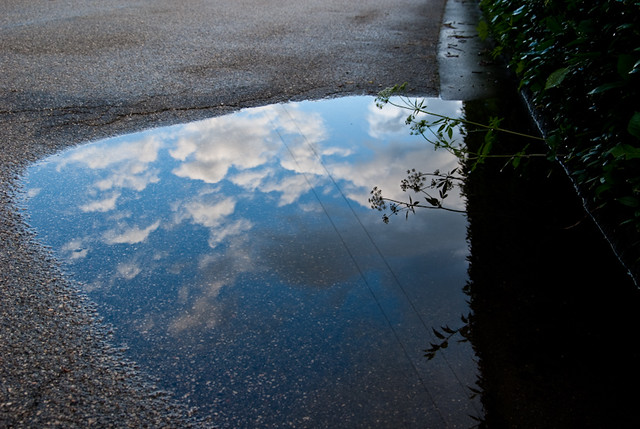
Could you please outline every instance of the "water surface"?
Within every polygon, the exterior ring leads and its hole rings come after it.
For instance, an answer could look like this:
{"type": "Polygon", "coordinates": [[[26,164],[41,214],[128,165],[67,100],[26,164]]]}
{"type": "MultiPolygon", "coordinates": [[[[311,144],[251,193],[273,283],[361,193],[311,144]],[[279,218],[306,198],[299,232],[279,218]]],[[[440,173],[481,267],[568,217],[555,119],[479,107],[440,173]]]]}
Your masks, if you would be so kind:
{"type": "MultiPolygon", "coordinates": [[[[378,110],[372,97],[354,97],[248,108],[232,115],[108,139],[70,149],[32,166],[24,178],[27,214],[43,243],[52,247],[70,274],[99,306],[100,312],[114,327],[116,341],[128,347],[128,355],[163,386],[212,417],[221,427],[421,427],[472,426],[469,414],[478,415],[477,405],[468,398],[477,373],[469,344],[453,344],[433,361],[424,360],[423,351],[434,340],[431,328],[449,324],[454,327],[468,310],[462,289],[467,279],[466,219],[460,214],[429,210],[407,222],[399,217],[386,226],[367,201],[372,186],[382,187],[386,196],[404,198],[398,184],[410,167],[425,171],[453,169],[458,162],[444,151],[435,151],[419,137],[410,135],[404,123],[407,112],[389,106],[378,110]]],[[[429,108],[451,116],[460,115],[461,102],[428,100],[429,108]]],[[[453,206],[464,209],[463,199],[453,195],[453,206]]]]}

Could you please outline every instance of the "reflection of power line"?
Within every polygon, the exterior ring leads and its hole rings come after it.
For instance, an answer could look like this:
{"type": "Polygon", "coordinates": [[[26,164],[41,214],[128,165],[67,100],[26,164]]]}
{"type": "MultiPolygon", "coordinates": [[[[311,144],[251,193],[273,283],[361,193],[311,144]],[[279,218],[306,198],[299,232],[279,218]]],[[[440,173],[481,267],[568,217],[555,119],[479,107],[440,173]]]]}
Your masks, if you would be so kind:
{"type": "MultiPolygon", "coordinates": [[[[343,246],[357,269],[360,276],[389,327],[395,339],[402,350],[405,357],[411,366],[418,380],[429,398],[432,405],[445,425],[447,423],[433,396],[429,390],[424,380],[402,341],[372,288],[346,242],[320,198],[311,182],[308,180],[307,175],[304,170],[300,169],[308,185],[321,207],[339,238],[343,246]]],[[[301,167],[288,144],[276,125],[274,121],[270,119],[276,132],[294,161],[298,167],[301,167]]],[[[307,141],[306,137],[301,131],[293,118],[283,106],[284,110],[294,123],[299,132],[316,157],[318,158],[317,152],[307,141]]],[[[321,160],[319,161],[341,194],[343,193],[335,183],[333,177],[329,174],[321,160]]]]}
{"type": "MultiPolygon", "coordinates": [[[[285,105],[280,105],[290,119],[317,160],[347,205],[371,244],[389,272],[391,273],[394,282],[397,286],[427,333],[432,339],[437,341],[434,336],[433,332],[429,328],[400,280],[368,230],[363,223],[346,196],[325,164],[320,155],[309,141],[298,125],[294,118],[287,109],[285,105]]],[[[307,180],[312,191],[320,203],[335,230],[358,270],[380,310],[390,327],[396,339],[400,345],[405,355],[410,362],[419,379],[444,422],[444,418],[419,373],[418,370],[393,326],[388,316],[382,307],[378,299],[366,279],[363,273],[339,231],[309,181],[307,180]]],[[[468,394],[466,387],[453,367],[447,358],[446,354],[442,353],[441,355],[445,363],[454,377],[457,383],[464,393],[468,394]]],[[[287,148],[292,157],[297,164],[295,157],[282,136],[275,126],[276,131],[287,148]]],[[[477,414],[480,413],[473,401],[470,401],[471,405],[477,414]]]]}

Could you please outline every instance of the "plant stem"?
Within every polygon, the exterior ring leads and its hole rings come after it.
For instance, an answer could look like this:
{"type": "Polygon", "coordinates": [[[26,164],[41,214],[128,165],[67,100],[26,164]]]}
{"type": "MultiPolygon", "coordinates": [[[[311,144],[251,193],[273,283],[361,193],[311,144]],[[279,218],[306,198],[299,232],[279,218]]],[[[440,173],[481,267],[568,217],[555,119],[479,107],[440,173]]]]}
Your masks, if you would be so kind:
{"type": "Polygon", "coordinates": [[[406,105],[405,106],[397,104],[389,100],[388,103],[396,107],[405,109],[409,109],[426,114],[444,119],[465,123],[465,124],[477,126],[482,128],[489,129],[506,133],[518,136],[532,139],[541,141],[545,141],[544,138],[511,130],[505,129],[498,127],[494,127],[468,120],[464,119],[457,119],[444,115],[428,111],[416,106],[412,106],[409,101],[405,101],[406,105]]]}

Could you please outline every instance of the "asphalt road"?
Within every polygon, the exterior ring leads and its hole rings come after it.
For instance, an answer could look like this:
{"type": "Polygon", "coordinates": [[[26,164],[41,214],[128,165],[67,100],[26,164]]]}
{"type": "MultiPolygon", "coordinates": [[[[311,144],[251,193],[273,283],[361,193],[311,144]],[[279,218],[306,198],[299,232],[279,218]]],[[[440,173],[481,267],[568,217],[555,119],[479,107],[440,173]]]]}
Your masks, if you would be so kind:
{"type": "Polygon", "coordinates": [[[89,140],[146,128],[222,114],[243,107],[295,99],[308,99],[351,94],[373,94],[390,85],[407,81],[414,94],[437,95],[439,85],[437,55],[444,0],[180,0],[99,0],[3,0],[0,9],[0,427],[143,427],[185,427],[193,414],[164,393],[158,392],[106,342],[108,335],[88,303],[81,298],[47,252],[25,227],[27,221],[14,206],[19,174],[26,165],[60,149],[89,140]]]}
{"type": "Polygon", "coordinates": [[[85,126],[102,127],[125,121],[149,124],[159,116],[171,121],[173,116],[190,116],[191,110],[207,110],[206,115],[220,111],[222,106],[233,108],[295,98],[314,98],[347,93],[375,93],[383,87],[407,81],[418,94],[437,95],[438,83],[436,53],[444,0],[378,0],[354,1],[286,0],[268,1],[190,0],[181,2],[110,0],[98,2],[45,0],[30,2],[7,0],[0,7],[0,24],[2,39],[0,69],[3,75],[0,85],[3,115],[33,114],[53,127],[61,126],[74,131],[85,126]]]}

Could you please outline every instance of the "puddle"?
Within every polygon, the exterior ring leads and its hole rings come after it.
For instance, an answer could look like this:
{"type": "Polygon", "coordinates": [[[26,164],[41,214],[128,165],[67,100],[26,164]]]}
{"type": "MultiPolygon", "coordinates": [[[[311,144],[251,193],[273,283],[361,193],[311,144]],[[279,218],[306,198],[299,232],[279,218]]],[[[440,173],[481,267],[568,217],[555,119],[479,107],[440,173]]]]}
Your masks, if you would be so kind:
{"type": "MultiPolygon", "coordinates": [[[[66,271],[85,289],[107,322],[114,326],[116,343],[128,346],[127,354],[164,386],[224,427],[287,426],[308,427],[472,426],[479,404],[470,402],[468,386],[474,386],[477,370],[468,343],[453,344],[431,362],[422,357],[433,338],[432,327],[460,325],[460,316],[469,310],[462,290],[467,280],[466,218],[461,214],[428,210],[406,222],[402,218],[385,225],[367,201],[373,185],[383,188],[387,197],[404,197],[398,185],[408,168],[451,170],[458,160],[409,134],[404,122],[407,113],[389,106],[379,110],[370,96],[256,107],[227,116],[99,141],[68,150],[32,166],[24,177],[25,201],[30,224],[62,260],[66,271]]],[[[429,109],[452,116],[460,115],[462,102],[428,100],[429,109]]],[[[464,209],[463,199],[452,195],[453,205],[464,209]]]]}

